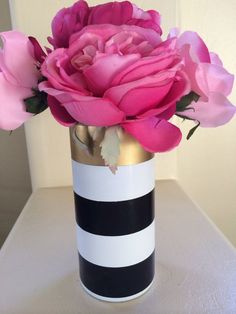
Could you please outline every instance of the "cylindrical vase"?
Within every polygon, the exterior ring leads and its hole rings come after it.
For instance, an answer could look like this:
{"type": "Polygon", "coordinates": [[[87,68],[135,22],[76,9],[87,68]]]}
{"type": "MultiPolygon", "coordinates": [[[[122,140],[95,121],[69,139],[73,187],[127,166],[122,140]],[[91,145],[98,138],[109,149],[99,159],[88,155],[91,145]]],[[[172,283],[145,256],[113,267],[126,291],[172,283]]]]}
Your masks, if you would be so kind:
{"type": "MultiPolygon", "coordinates": [[[[137,141],[124,132],[120,139],[120,157],[118,163],[118,169],[114,175],[105,164],[100,154],[99,139],[95,144],[92,157],[76,141],[75,137],[71,135],[72,165],[76,220],[77,224],[77,238],[79,261],[80,277],[82,285],[89,294],[101,300],[113,302],[120,302],[130,300],[139,296],[146,292],[153,282],[154,276],[155,225],[154,214],[154,162],[153,155],[145,151],[137,141]]],[[[88,127],[78,125],[75,130],[77,138],[80,138],[82,143],[87,141],[88,127]]]]}

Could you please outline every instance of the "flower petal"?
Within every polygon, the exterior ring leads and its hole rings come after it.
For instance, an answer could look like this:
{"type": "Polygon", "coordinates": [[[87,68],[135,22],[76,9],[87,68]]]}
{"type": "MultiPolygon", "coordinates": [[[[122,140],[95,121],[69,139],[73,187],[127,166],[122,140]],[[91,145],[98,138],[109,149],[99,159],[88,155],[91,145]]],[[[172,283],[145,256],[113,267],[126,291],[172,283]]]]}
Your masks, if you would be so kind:
{"type": "Polygon", "coordinates": [[[94,126],[110,126],[115,125],[121,123],[124,119],[124,113],[117,108],[109,99],[102,98],[88,97],[80,97],[80,100],[76,100],[72,102],[62,104],[71,116],[77,121],[84,124],[94,126]]]}
{"type": "Polygon", "coordinates": [[[161,20],[161,18],[159,12],[153,10],[145,11],[144,11],[136,6],[137,5],[133,4],[133,18],[127,23],[131,25],[136,25],[141,27],[153,29],[154,30],[161,35],[162,35],[162,31],[160,26],[161,20]]]}
{"type": "MultiPolygon", "coordinates": [[[[3,72],[9,71],[12,76],[16,79],[18,85],[28,88],[36,87],[37,85],[38,79],[40,76],[39,72],[36,66],[36,61],[34,58],[33,46],[27,36],[19,32],[15,31],[10,31],[1,33],[1,38],[2,36],[4,46],[3,50],[3,54],[1,59],[1,63],[4,62],[3,72]]],[[[0,69],[2,66],[0,63],[0,69]]]]}
{"type": "MultiPolygon", "coordinates": [[[[41,70],[42,73],[50,82],[56,89],[61,90],[72,92],[77,91],[78,93],[89,94],[89,93],[85,88],[82,76],[80,73],[72,74],[66,72],[67,66],[69,63],[68,56],[64,48],[58,48],[47,56],[47,57],[42,65],[41,70]]],[[[41,82],[40,86],[44,86],[41,82]]]]}
{"type": "Polygon", "coordinates": [[[80,0],[75,3],[70,7],[61,9],[56,15],[53,19],[52,24],[52,30],[53,38],[48,38],[49,42],[53,45],[55,49],[62,47],[68,47],[69,43],[70,36],[74,33],[82,29],[87,23],[89,12],[90,11],[88,5],[86,1],[80,0]]]}
{"type": "Polygon", "coordinates": [[[172,149],[178,145],[181,140],[182,136],[180,130],[175,126],[168,122],[169,121],[159,119],[154,117],[143,120],[135,120],[121,124],[125,131],[129,133],[138,140],[143,147],[148,151],[153,152],[163,152],[168,151],[172,149]]]}
{"type": "MultiPolygon", "coordinates": [[[[190,53],[190,46],[184,46],[182,50],[185,66],[184,65],[184,70],[188,77],[190,82],[191,82],[191,90],[198,94],[200,96],[201,96],[204,101],[207,101],[208,99],[208,91],[204,90],[201,89],[198,84],[196,77],[196,72],[198,65],[197,63],[192,60],[190,53]]],[[[204,80],[205,83],[205,78],[203,78],[204,80]]],[[[202,83],[203,86],[204,88],[204,84],[202,83]]]]}
{"type": "Polygon", "coordinates": [[[124,69],[128,67],[141,57],[137,54],[124,55],[112,54],[113,55],[108,55],[101,57],[91,66],[84,70],[84,76],[86,77],[89,88],[95,95],[101,95],[110,87],[112,79],[114,78],[114,76],[124,69]]]}
{"type": "Polygon", "coordinates": [[[140,115],[138,115],[138,118],[142,118],[140,119],[156,116],[159,118],[163,119],[168,120],[175,114],[176,110],[176,102],[184,95],[188,94],[190,91],[190,85],[187,78],[184,74],[183,72],[178,72],[178,73],[174,82],[169,92],[163,101],[153,109],[147,111],[140,115]]]}
{"type": "Polygon", "coordinates": [[[36,38],[35,38],[31,36],[30,35],[29,39],[33,46],[34,50],[34,56],[36,60],[40,63],[44,63],[43,62],[46,57],[46,53],[43,50],[36,38]]]}
{"type": "Polygon", "coordinates": [[[125,1],[121,2],[111,2],[104,4],[98,5],[92,8],[91,11],[90,16],[89,14],[88,24],[108,24],[119,25],[126,24],[127,21],[131,19],[133,13],[133,9],[132,4],[128,1],[125,1]]]}
{"type": "Polygon", "coordinates": [[[120,109],[126,113],[126,115],[133,116],[139,114],[156,106],[168,93],[173,83],[175,75],[175,71],[166,71],[155,75],[146,77],[142,79],[110,88],[104,95],[113,101],[120,109]]]}
{"type": "Polygon", "coordinates": [[[189,107],[194,109],[192,110],[187,110],[179,114],[182,116],[185,116],[196,121],[199,121],[201,127],[217,127],[225,124],[230,121],[236,112],[236,107],[231,104],[225,96],[219,93],[210,93],[208,102],[204,102],[200,99],[197,103],[193,102],[189,107]]]}
{"type": "Polygon", "coordinates": [[[203,62],[210,63],[210,55],[207,47],[204,42],[201,38],[196,32],[186,31],[178,38],[177,43],[177,47],[179,48],[184,46],[185,45],[190,45],[190,53],[194,61],[198,61],[203,62]],[[194,60],[197,56],[198,60],[194,60]]]}
{"type": "Polygon", "coordinates": [[[70,90],[72,91],[67,91],[66,88],[63,92],[63,90],[59,90],[55,88],[53,88],[51,84],[47,81],[44,81],[39,84],[39,90],[42,91],[46,92],[47,94],[52,96],[54,97],[61,103],[74,101],[76,98],[77,100],[76,95],[77,97],[76,91],[70,90]]]}
{"type": "Polygon", "coordinates": [[[0,72],[3,72],[4,76],[8,81],[10,83],[14,85],[18,85],[18,83],[15,77],[10,73],[5,64],[4,59],[4,55],[2,50],[0,50],[0,72]]]}
{"type": "Polygon", "coordinates": [[[114,79],[112,83],[114,86],[122,84],[140,79],[149,75],[152,75],[159,72],[160,71],[168,69],[173,63],[176,58],[176,54],[173,52],[171,53],[166,53],[158,56],[154,56],[145,58],[143,58],[132,64],[122,71],[121,70],[118,74],[114,79]]]}
{"type": "Polygon", "coordinates": [[[202,90],[208,95],[209,92],[218,92],[226,96],[227,96],[231,93],[233,85],[234,80],[234,76],[232,75],[228,72],[222,67],[217,65],[213,65],[208,63],[200,63],[197,67],[195,75],[196,76],[196,80],[201,90],[202,90]]]}
{"type": "Polygon", "coordinates": [[[49,95],[48,94],[47,101],[48,99],[48,104],[52,114],[57,122],[58,122],[64,126],[69,127],[74,125],[77,123],[76,120],[73,119],[66,110],[57,99],[49,95]]]}
{"type": "Polygon", "coordinates": [[[26,112],[25,103],[24,105],[23,99],[32,96],[31,89],[19,87],[11,84],[7,81],[2,73],[0,73],[0,128],[6,130],[14,130],[22,124],[32,116],[32,114],[26,112]]]}
{"type": "Polygon", "coordinates": [[[129,116],[134,116],[143,112],[144,112],[149,109],[156,107],[166,96],[170,90],[173,83],[172,79],[170,81],[165,83],[162,85],[157,83],[156,86],[141,86],[133,89],[127,92],[122,99],[122,100],[119,107],[122,110],[129,116]]]}
{"type": "Polygon", "coordinates": [[[140,27],[133,25],[122,25],[118,26],[109,24],[101,24],[99,25],[89,25],[85,27],[79,32],[71,36],[70,40],[69,55],[73,55],[77,50],[82,49],[90,43],[92,39],[94,40],[96,39],[100,41],[106,42],[113,36],[121,32],[125,32],[140,36],[151,45],[155,47],[162,42],[162,40],[159,34],[153,30],[140,27]]]}
{"type": "Polygon", "coordinates": [[[223,64],[220,58],[216,53],[212,52],[210,52],[211,65],[212,64],[216,64],[214,65],[222,66],[223,68],[223,64]]]}

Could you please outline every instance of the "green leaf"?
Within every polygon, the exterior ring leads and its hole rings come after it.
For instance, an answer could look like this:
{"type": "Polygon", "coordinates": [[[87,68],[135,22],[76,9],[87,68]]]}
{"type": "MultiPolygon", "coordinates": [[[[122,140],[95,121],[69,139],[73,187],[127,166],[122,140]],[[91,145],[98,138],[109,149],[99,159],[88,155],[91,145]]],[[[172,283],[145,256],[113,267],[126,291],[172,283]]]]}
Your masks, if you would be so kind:
{"type": "Polygon", "coordinates": [[[174,114],[177,116],[183,119],[183,123],[185,120],[194,121],[196,120],[193,119],[188,117],[181,114],[174,114]]]}
{"type": "Polygon", "coordinates": [[[177,112],[181,112],[187,110],[195,110],[191,107],[187,108],[193,101],[196,102],[198,101],[200,96],[194,92],[193,91],[189,93],[189,94],[182,97],[181,100],[176,103],[176,110],[177,112]]]}
{"type": "Polygon", "coordinates": [[[101,155],[104,160],[106,165],[109,166],[110,170],[115,174],[115,173],[117,169],[117,165],[119,157],[120,151],[120,141],[118,133],[121,127],[115,126],[111,127],[108,127],[105,132],[104,138],[100,145],[101,149],[101,155]]]}
{"type": "Polygon", "coordinates": [[[38,114],[42,112],[48,108],[47,99],[47,95],[45,92],[41,92],[38,90],[34,89],[32,90],[34,95],[31,97],[24,99],[24,102],[26,107],[26,111],[33,114],[38,114]]]}
{"type": "Polygon", "coordinates": [[[191,129],[188,134],[186,138],[188,139],[186,140],[189,140],[200,125],[200,123],[198,120],[198,124],[191,129]]]}

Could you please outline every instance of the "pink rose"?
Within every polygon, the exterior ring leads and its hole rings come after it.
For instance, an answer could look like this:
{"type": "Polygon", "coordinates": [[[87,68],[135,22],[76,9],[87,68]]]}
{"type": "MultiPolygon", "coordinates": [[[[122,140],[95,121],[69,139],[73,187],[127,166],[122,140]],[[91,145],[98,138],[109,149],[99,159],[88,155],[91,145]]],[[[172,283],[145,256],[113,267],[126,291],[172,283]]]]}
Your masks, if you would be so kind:
{"type": "Polygon", "coordinates": [[[32,96],[32,88],[36,88],[40,74],[36,66],[36,61],[34,57],[34,51],[33,46],[28,38],[22,33],[15,31],[1,33],[2,40],[3,38],[4,48],[0,52],[0,128],[6,130],[11,130],[15,129],[25,122],[25,121],[33,115],[26,112],[24,101],[24,99],[32,96]]]}
{"type": "Polygon", "coordinates": [[[56,48],[63,47],[68,48],[70,36],[79,31],[85,26],[95,24],[104,24],[123,25],[123,24],[136,25],[145,28],[149,28],[155,30],[161,35],[162,32],[160,26],[160,14],[154,10],[144,11],[128,1],[118,2],[111,2],[89,8],[89,7],[86,1],[80,0],[72,6],[68,8],[64,8],[57,13],[52,22],[52,32],[53,38],[48,38],[49,42],[56,48]]]}
{"type": "Polygon", "coordinates": [[[217,55],[213,53],[209,53],[208,49],[203,41],[197,33],[191,32],[190,31],[182,34],[177,41],[177,47],[183,57],[185,65],[185,70],[191,82],[191,90],[197,93],[200,97],[197,103],[193,101],[185,111],[176,113],[181,116],[186,117],[199,122],[201,127],[216,127],[227,123],[234,115],[236,111],[236,107],[231,104],[227,98],[227,97],[231,92],[234,80],[234,76],[229,73],[224,69],[221,61],[217,55]]]}
{"type": "Polygon", "coordinates": [[[39,88],[50,95],[48,99],[50,108],[57,121],[64,125],[70,126],[78,122],[88,125],[103,126],[110,126],[120,124],[125,130],[131,134],[149,151],[158,152],[170,150],[177,145],[181,139],[181,131],[168,121],[176,112],[176,101],[189,92],[188,80],[182,69],[181,59],[174,48],[175,44],[173,39],[162,42],[160,36],[156,31],[139,27],[134,25],[124,25],[120,26],[110,25],[92,25],[84,28],[81,32],[74,34],[71,38],[69,48],[59,48],[52,52],[45,60],[42,66],[42,72],[47,81],[42,82],[39,88]]]}

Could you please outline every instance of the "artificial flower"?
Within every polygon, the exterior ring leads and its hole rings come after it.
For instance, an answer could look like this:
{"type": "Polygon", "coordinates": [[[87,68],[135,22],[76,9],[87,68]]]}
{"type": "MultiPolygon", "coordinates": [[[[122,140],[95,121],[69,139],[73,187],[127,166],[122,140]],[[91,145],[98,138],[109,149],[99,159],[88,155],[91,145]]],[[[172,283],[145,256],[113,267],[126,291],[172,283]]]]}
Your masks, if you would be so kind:
{"type": "Polygon", "coordinates": [[[201,97],[197,101],[193,101],[188,105],[184,111],[178,112],[178,106],[177,109],[177,115],[193,120],[202,127],[216,127],[229,122],[236,112],[236,107],[232,105],[227,98],[232,90],[234,80],[234,76],[225,70],[219,57],[214,53],[210,53],[206,45],[197,33],[188,31],[183,33],[178,39],[176,45],[182,55],[184,64],[185,65],[184,69],[188,76],[191,84],[191,90],[201,97]]]}
{"type": "Polygon", "coordinates": [[[173,39],[162,42],[159,33],[153,30],[133,25],[125,25],[119,26],[107,25],[91,25],[71,36],[69,48],[59,48],[55,50],[47,57],[42,65],[42,73],[47,80],[40,84],[40,89],[54,98],[52,112],[57,120],[68,126],[78,123],[96,126],[111,126],[120,124],[127,132],[131,134],[148,150],[154,152],[160,152],[169,150],[176,146],[181,139],[181,131],[168,121],[176,112],[176,103],[181,97],[189,92],[188,78],[182,69],[182,61],[173,45],[173,39]]]}
{"type": "Polygon", "coordinates": [[[26,111],[24,100],[25,99],[33,95],[32,89],[37,87],[40,74],[36,66],[37,62],[34,53],[33,45],[32,44],[28,37],[21,33],[16,31],[2,32],[0,37],[2,38],[4,47],[0,52],[0,128],[6,130],[13,130],[21,125],[33,115],[26,111]]]}

